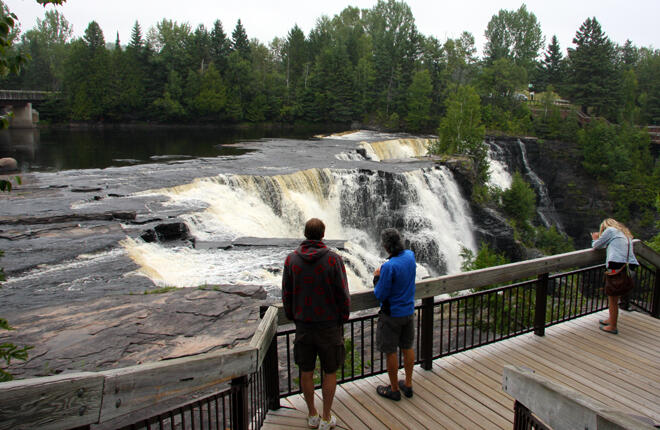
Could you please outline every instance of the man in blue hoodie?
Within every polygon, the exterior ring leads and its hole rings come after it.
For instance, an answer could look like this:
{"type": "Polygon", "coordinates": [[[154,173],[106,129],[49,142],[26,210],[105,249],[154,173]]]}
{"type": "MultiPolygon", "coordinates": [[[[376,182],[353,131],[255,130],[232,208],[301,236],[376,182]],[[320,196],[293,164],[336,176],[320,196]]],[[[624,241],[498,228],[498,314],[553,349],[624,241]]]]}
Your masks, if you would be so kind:
{"type": "Polygon", "coordinates": [[[308,425],[313,428],[330,429],[336,427],[336,418],[330,414],[336,387],[336,371],[343,363],[345,356],[343,333],[343,323],[349,319],[350,297],[345,267],[342,258],[336,253],[328,249],[322,241],[325,230],[324,222],[314,217],[306,222],[304,234],[306,238],[295,251],[289,254],[285,260],[282,283],[283,306],[287,317],[295,323],[296,329],[294,344],[294,360],[301,370],[301,387],[308,409],[308,425]],[[322,384],[323,404],[322,418],[315,409],[313,372],[315,368],[318,354],[324,375],[322,384]]]}
{"type": "Polygon", "coordinates": [[[386,354],[386,365],[391,385],[377,386],[377,393],[382,396],[397,401],[401,399],[401,390],[407,397],[412,397],[413,393],[412,384],[412,373],[415,359],[413,345],[415,336],[414,331],[414,317],[416,264],[414,252],[405,249],[401,237],[396,229],[390,228],[382,231],[381,236],[382,244],[389,256],[387,261],[378,269],[374,273],[375,295],[381,304],[377,329],[377,341],[378,349],[386,354]],[[401,349],[404,361],[405,380],[398,380],[398,362],[397,347],[401,349]]]}

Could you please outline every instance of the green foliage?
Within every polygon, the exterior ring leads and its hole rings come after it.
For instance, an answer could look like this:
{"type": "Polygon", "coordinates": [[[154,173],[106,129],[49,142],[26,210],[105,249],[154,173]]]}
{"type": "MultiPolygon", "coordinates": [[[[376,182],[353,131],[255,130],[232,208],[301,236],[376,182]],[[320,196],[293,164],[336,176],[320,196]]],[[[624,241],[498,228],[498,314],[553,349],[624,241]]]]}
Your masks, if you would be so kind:
{"type": "Polygon", "coordinates": [[[506,264],[510,263],[509,262],[505,255],[498,253],[486,243],[482,241],[476,256],[474,254],[470,249],[463,247],[461,249],[460,255],[463,261],[461,265],[461,270],[465,272],[506,264]]]}
{"type": "Polygon", "coordinates": [[[439,138],[437,144],[431,148],[431,152],[437,154],[446,153],[450,154],[455,153],[467,155],[473,158],[479,183],[485,183],[488,179],[488,173],[489,165],[487,156],[488,148],[484,141],[485,129],[481,122],[481,115],[480,100],[475,88],[468,86],[461,86],[452,94],[448,98],[446,104],[446,115],[442,118],[438,131],[439,138]]]}
{"type": "Polygon", "coordinates": [[[536,194],[530,185],[525,181],[520,173],[516,172],[513,177],[511,187],[502,192],[502,208],[505,213],[512,218],[520,223],[526,223],[532,219],[536,210],[536,194]]]}
{"type": "Polygon", "coordinates": [[[408,91],[408,112],[406,118],[407,126],[413,131],[419,131],[425,128],[430,120],[431,96],[433,88],[429,71],[425,69],[415,72],[413,80],[408,91]]]}
{"type": "Polygon", "coordinates": [[[539,226],[536,230],[535,247],[541,250],[544,254],[549,255],[559,254],[569,252],[575,250],[571,239],[567,236],[563,235],[553,226],[549,228],[539,226]]]}
{"type": "MultiPolygon", "coordinates": [[[[371,362],[363,363],[360,354],[355,349],[355,345],[351,339],[345,338],[344,341],[344,345],[346,353],[344,363],[345,373],[347,376],[358,375],[362,374],[363,370],[365,371],[371,367],[371,362]]],[[[318,361],[314,370],[313,377],[314,385],[317,385],[321,384],[321,374],[320,363],[318,361]]],[[[294,383],[300,384],[299,378],[294,378],[294,383]]],[[[341,371],[340,367],[339,371],[341,371]]]]}
{"type": "MultiPolygon", "coordinates": [[[[647,245],[651,247],[656,252],[660,253],[660,222],[659,220],[656,224],[656,229],[658,230],[658,234],[655,235],[651,240],[647,242],[647,245]]],[[[655,203],[656,205],[657,214],[660,215],[660,193],[658,193],[656,199],[655,203]]]]}
{"type": "Polygon", "coordinates": [[[145,295],[156,294],[161,294],[169,292],[178,289],[177,287],[169,286],[167,287],[163,287],[155,289],[149,290],[145,290],[144,293],[145,295]]]}

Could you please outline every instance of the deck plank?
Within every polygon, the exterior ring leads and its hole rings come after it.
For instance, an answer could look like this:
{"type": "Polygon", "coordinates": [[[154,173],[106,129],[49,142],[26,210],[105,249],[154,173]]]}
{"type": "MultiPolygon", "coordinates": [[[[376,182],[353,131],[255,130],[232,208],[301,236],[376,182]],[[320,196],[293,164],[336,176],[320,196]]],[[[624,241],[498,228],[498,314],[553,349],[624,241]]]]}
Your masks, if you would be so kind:
{"type": "MultiPolygon", "coordinates": [[[[385,374],[338,385],[333,410],[344,428],[367,429],[410,429],[417,428],[460,429],[512,429],[514,400],[501,389],[503,367],[508,364],[525,366],[554,381],[633,415],[646,416],[660,424],[660,321],[642,313],[620,311],[619,335],[613,336],[598,330],[598,320],[607,318],[607,311],[601,311],[590,315],[547,327],[545,336],[541,337],[529,333],[435,360],[431,371],[426,371],[415,365],[413,381],[414,395],[412,399],[404,398],[398,403],[376,395],[375,387],[387,383],[389,377],[385,374]]],[[[300,394],[282,400],[281,404],[301,410],[293,413],[291,409],[269,414],[263,428],[273,429],[306,427],[306,405],[300,394]]],[[[320,389],[316,391],[318,409],[321,401],[320,389]]],[[[403,379],[403,370],[399,374],[403,379]]]]}

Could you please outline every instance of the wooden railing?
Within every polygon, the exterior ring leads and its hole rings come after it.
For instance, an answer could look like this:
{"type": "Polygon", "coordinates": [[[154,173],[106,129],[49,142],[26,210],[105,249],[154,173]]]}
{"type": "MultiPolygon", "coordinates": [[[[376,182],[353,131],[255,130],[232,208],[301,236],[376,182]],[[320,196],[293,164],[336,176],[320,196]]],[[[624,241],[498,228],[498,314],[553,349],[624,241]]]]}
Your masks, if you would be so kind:
{"type": "Polygon", "coordinates": [[[610,429],[647,430],[656,429],[653,424],[645,422],[618,409],[606,405],[569,387],[561,385],[535,373],[533,370],[511,365],[506,365],[503,370],[502,389],[516,400],[514,424],[514,429],[532,428],[524,425],[527,419],[531,417],[530,412],[544,424],[533,427],[536,428],[549,428],[554,430],[595,429],[610,429]]]}
{"type": "MultiPolygon", "coordinates": [[[[278,325],[289,324],[280,306],[272,306],[266,312],[249,345],[241,346],[230,350],[100,372],[85,372],[0,383],[0,429],[38,428],[43,429],[70,429],[105,423],[172,399],[232,383],[232,428],[246,428],[248,420],[247,394],[240,392],[246,377],[262,369],[265,375],[265,391],[268,407],[277,408],[279,404],[277,344],[275,335],[278,325]]],[[[422,306],[432,304],[435,296],[528,278],[547,279],[547,274],[564,269],[600,264],[604,259],[604,251],[589,249],[421,281],[416,285],[416,299],[422,300],[422,306]]],[[[660,315],[660,256],[639,241],[634,241],[635,254],[655,267],[655,288],[649,311],[657,319],[660,315]]],[[[370,290],[352,294],[351,310],[356,311],[377,308],[379,304],[370,290]]],[[[432,313],[427,313],[426,317],[422,316],[422,324],[433,324],[432,313]]],[[[535,332],[542,335],[545,324],[539,321],[535,326],[535,332]]],[[[428,360],[424,356],[424,368],[428,360]]]]}

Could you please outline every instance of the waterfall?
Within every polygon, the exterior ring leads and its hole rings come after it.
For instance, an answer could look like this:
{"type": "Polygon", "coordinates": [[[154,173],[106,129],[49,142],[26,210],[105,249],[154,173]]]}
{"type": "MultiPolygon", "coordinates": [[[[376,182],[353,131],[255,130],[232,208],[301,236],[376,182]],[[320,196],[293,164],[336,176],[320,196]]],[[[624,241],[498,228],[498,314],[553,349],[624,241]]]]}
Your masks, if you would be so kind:
{"type": "Polygon", "coordinates": [[[512,181],[512,177],[508,170],[506,162],[506,154],[503,148],[492,140],[489,144],[488,159],[489,157],[490,171],[489,169],[490,177],[487,184],[491,186],[496,186],[503,190],[510,188],[512,181]]]}
{"type": "Polygon", "coordinates": [[[361,142],[360,145],[366,152],[368,158],[374,161],[411,158],[424,156],[428,154],[428,149],[435,139],[426,139],[415,138],[411,139],[397,139],[375,142],[361,142]]]}
{"type": "MultiPolygon", "coordinates": [[[[345,249],[339,251],[346,263],[350,288],[354,290],[370,287],[373,270],[383,262],[385,255],[379,244],[379,232],[386,227],[397,227],[417,256],[419,277],[459,272],[461,263],[459,255],[462,246],[476,250],[469,205],[462,196],[450,171],[443,166],[400,173],[352,169],[310,169],[286,175],[264,176],[222,174],[214,177],[197,179],[188,184],[146,193],[167,197],[170,205],[189,207],[189,212],[181,217],[188,226],[192,235],[201,240],[231,240],[241,236],[272,238],[301,238],[305,220],[316,216],[326,223],[326,239],[345,239],[345,249]]],[[[207,284],[257,284],[279,289],[282,263],[290,249],[272,246],[203,250],[180,246],[170,247],[128,239],[122,243],[128,254],[141,268],[140,272],[161,285],[192,286],[207,284]]]]}
{"type": "Polygon", "coordinates": [[[561,234],[565,233],[561,223],[556,214],[556,210],[549,196],[547,188],[545,184],[531,168],[528,162],[526,148],[523,142],[519,138],[517,142],[520,149],[522,161],[526,176],[530,181],[538,196],[537,214],[546,228],[550,228],[553,224],[561,234]]]}

